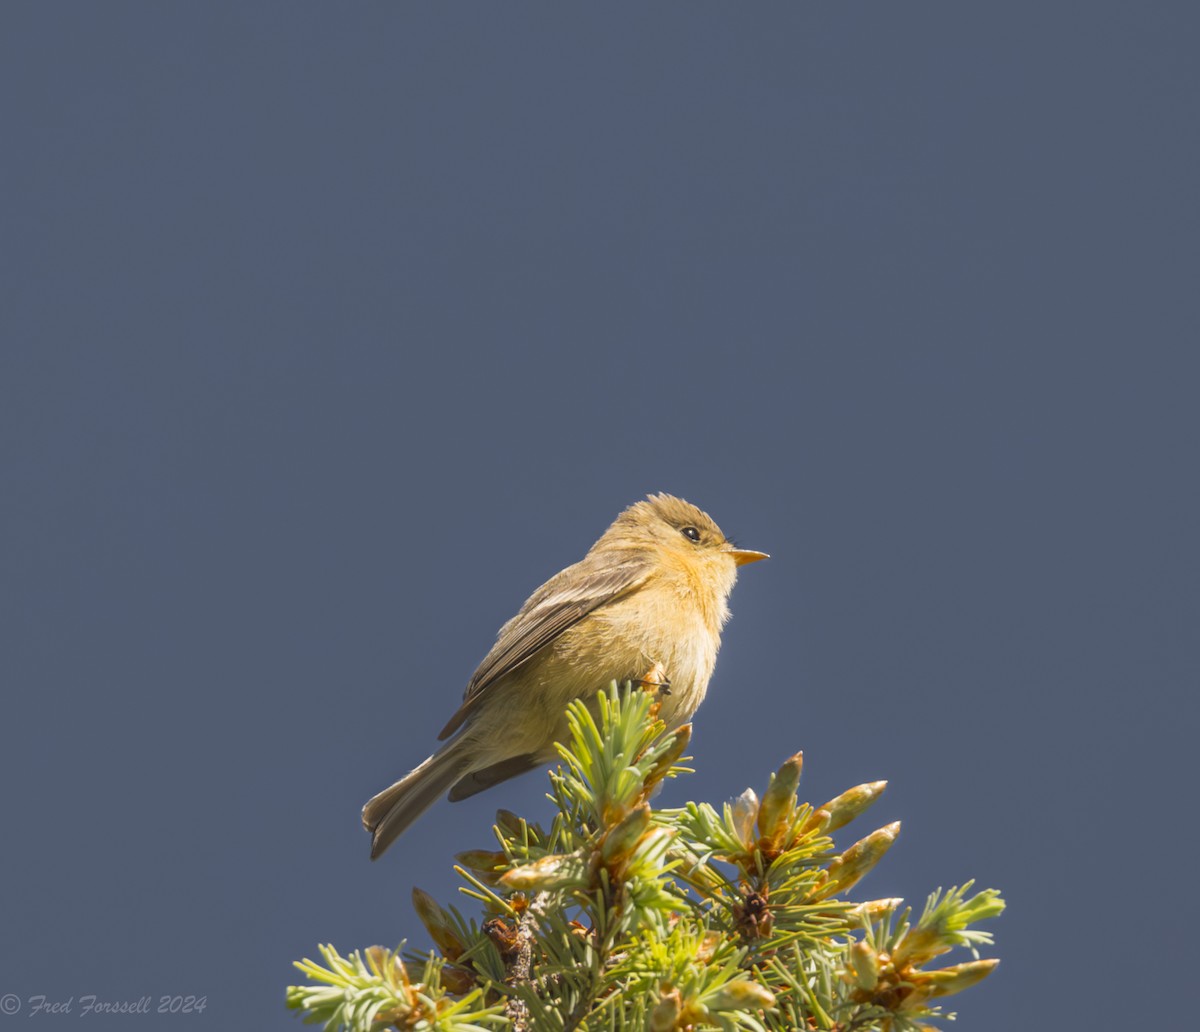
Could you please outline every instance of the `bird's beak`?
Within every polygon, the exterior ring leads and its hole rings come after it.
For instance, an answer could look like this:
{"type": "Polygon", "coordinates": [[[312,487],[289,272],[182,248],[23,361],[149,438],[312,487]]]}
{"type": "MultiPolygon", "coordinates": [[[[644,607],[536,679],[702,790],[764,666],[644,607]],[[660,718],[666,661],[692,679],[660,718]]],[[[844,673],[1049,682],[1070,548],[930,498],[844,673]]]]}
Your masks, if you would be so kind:
{"type": "Polygon", "coordinates": [[[769,554],[755,550],[741,549],[731,547],[726,550],[734,559],[736,565],[741,566],[761,560],[769,558],[769,554]]]}

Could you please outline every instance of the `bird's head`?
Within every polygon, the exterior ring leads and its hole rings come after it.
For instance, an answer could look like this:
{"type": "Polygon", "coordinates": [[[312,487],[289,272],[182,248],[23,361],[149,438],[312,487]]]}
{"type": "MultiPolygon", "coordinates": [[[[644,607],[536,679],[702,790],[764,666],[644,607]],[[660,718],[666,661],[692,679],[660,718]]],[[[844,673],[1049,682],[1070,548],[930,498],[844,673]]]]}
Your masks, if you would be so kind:
{"type": "Polygon", "coordinates": [[[664,562],[689,570],[708,582],[728,590],[736,577],[736,567],[769,557],[766,553],[740,548],[726,537],[714,520],[705,512],[685,500],[660,492],[634,504],[620,514],[598,544],[642,548],[653,553],[664,562]]]}

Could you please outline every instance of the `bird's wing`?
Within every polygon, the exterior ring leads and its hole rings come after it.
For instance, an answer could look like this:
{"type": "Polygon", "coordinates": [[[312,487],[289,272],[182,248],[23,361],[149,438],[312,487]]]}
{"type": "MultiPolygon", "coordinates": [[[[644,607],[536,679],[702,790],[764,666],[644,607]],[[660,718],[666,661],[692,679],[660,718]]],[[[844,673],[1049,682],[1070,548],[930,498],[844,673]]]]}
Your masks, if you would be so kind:
{"type": "Polygon", "coordinates": [[[646,580],[652,567],[649,557],[641,550],[630,550],[614,559],[611,551],[602,556],[589,556],[551,578],[528,599],[516,616],[502,627],[495,644],[473,675],[465,691],[463,703],[439,735],[440,741],[454,733],[467,717],[502,678],[525,662],[592,611],[636,589],[646,580]]]}

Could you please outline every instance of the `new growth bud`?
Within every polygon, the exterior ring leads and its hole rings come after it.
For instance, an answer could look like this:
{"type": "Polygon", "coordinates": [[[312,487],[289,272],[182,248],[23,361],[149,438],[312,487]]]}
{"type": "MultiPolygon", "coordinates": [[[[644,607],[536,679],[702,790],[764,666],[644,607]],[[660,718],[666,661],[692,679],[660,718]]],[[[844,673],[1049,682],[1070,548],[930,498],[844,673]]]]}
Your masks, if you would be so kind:
{"type": "Polygon", "coordinates": [[[772,778],[758,811],[757,824],[763,846],[769,851],[777,850],[790,825],[795,811],[796,795],[803,764],[803,753],[797,753],[786,761],[772,778]]]}
{"type": "Polygon", "coordinates": [[[660,988],[661,997],[650,1016],[649,1028],[650,1032],[672,1032],[677,1028],[677,1024],[682,1012],[682,1001],[679,991],[665,982],[660,988]]]}
{"type": "Polygon", "coordinates": [[[646,789],[649,790],[666,776],[672,765],[678,761],[690,743],[692,732],[692,726],[689,722],[675,730],[670,746],[657,760],[646,776],[644,783],[646,789]]]}
{"type": "Polygon", "coordinates": [[[518,838],[522,836],[525,823],[524,819],[507,809],[498,809],[496,813],[495,824],[508,837],[518,838]]]}
{"type": "Polygon", "coordinates": [[[507,868],[509,861],[505,853],[501,851],[483,850],[476,849],[464,851],[455,855],[455,859],[460,866],[472,872],[482,881],[487,884],[494,885],[502,871],[507,868]]]}
{"type": "Polygon", "coordinates": [[[734,801],[732,807],[732,820],[740,841],[747,850],[751,850],[753,846],[753,829],[759,810],[759,800],[753,789],[747,788],[734,801]]]}
{"type": "Polygon", "coordinates": [[[849,951],[853,977],[858,987],[868,992],[874,990],[879,980],[879,960],[876,952],[866,941],[857,941],[849,951]]]}
{"type": "Polygon", "coordinates": [[[852,917],[863,921],[875,920],[886,912],[897,909],[903,902],[903,897],[892,897],[866,901],[853,907],[848,913],[852,917]]]}
{"type": "Polygon", "coordinates": [[[508,871],[500,877],[499,884],[510,890],[529,892],[542,892],[586,883],[583,866],[577,854],[550,855],[508,871]]]}
{"type": "Polygon", "coordinates": [[[825,899],[851,888],[879,862],[894,842],[900,830],[900,822],[895,822],[880,829],[848,848],[842,855],[831,862],[828,868],[828,880],[815,891],[813,899],[825,899]]]}
{"type": "Polygon", "coordinates": [[[418,916],[441,952],[450,961],[458,960],[467,947],[453,925],[449,914],[440,907],[431,895],[418,888],[414,887],[412,894],[412,902],[418,916]]]}
{"type": "Polygon", "coordinates": [[[859,785],[842,793],[822,806],[820,810],[828,811],[830,819],[823,830],[828,833],[843,827],[874,804],[887,786],[887,781],[877,781],[859,785]]]}
{"type": "Polygon", "coordinates": [[[600,852],[602,864],[611,870],[619,867],[632,855],[643,835],[649,827],[651,816],[651,810],[648,804],[643,803],[624,818],[608,832],[603,841],[600,852]]]}
{"type": "Polygon", "coordinates": [[[765,987],[745,978],[738,978],[724,984],[711,993],[704,996],[703,1002],[710,1011],[735,1010],[745,1010],[775,1007],[775,996],[765,987]]]}
{"type": "Polygon", "coordinates": [[[930,995],[935,997],[952,995],[978,983],[991,974],[1000,961],[994,958],[966,962],[943,969],[911,975],[910,979],[930,995]]]}

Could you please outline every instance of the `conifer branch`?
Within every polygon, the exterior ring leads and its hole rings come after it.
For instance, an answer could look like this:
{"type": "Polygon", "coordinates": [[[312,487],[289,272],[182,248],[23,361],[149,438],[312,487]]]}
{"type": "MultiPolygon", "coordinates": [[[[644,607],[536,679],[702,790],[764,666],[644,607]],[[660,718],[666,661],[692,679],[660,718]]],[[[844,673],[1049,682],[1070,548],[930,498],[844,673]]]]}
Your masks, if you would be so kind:
{"type": "Polygon", "coordinates": [[[330,1032],[427,1029],[461,1032],[499,1028],[535,1032],[711,1029],[771,1032],[799,1029],[839,1032],[916,1032],[950,1015],[941,1001],[990,975],[998,961],[978,957],[992,937],[974,926],[1005,908],[995,889],[969,895],[971,884],[930,895],[918,919],[897,898],[856,902],[846,897],[892,847],[901,826],[892,822],[839,851],[831,836],[876,804],[887,783],[866,782],[817,807],[796,800],[804,758],[791,756],[770,779],[761,799],[750,789],[719,809],[705,803],[655,810],[649,800],[662,780],[680,775],[691,727],[666,730],[650,692],[613,686],[590,706],[576,701],[568,711],[572,742],[559,748],[563,763],[550,775],[555,814],[548,829],[501,810],[492,831],[499,849],[473,849],[458,855],[464,894],[482,906],[483,920],[470,920],[414,889],[414,907],[437,949],[426,955],[372,948],[343,958],[331,947],[320,947],[324,963],[299,962],[309,984],[288,988],[288,1005],[330,1032]],[[957,947],[971,951],[971,959],[941,967],[939,958],[957,947]]]}

